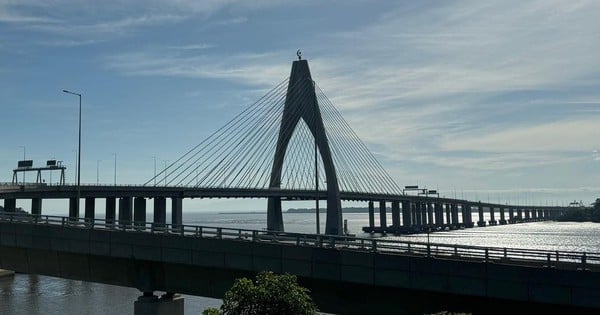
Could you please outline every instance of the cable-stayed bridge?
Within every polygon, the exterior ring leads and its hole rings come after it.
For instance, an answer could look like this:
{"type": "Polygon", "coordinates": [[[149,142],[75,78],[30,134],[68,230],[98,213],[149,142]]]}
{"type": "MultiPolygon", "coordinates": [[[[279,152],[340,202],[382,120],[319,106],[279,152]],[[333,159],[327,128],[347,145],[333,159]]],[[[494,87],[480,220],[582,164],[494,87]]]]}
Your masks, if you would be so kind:
{"type": "Polygon", "coordinates": [[[4,209],[14,211],[17,199],[32,199],[31,214],[41,214],[42,200],[49,198],[70,198],[69,217],[76,219],[80,217],[79,198],[85,199],[84,218],[93,219],[95,214],[95,198],[106,198],[106,220],[145,221],[147,197],[154,201],[154,220],[163,224],[166,219],[167,199],[171,199],[172,222],[182,223],[182,198],[267,198],[267,229],[271,231],[284,231],[282,200],[318,200],[325,200],[327,210],[325,235],[343,235],[341,200],[369,201],[369,225],[363,230],[373,232],[407,233],[432,230],[502,224],[555,218],[565,211],[565,207],[552,207],[497,204],[428,196],[410,196],[405,194],[352,129],[312,77],[307,60],[300,59],[293,62],[290,76],[205,139],[190,149],[159,173],[140,186],[74,186],[18,185],[0,186],[0,199],[4,199],[4,209]],[[379,202],[379,221],[376,227],[374,202],[379,202]],[[387,204],[391,204],[392,222],[387,224],[387,204]],[[474,210],[478,216],[473,220],[474,210]]]}
{"type": "Polygon", "coordinates": [[[388,313],[397,311],[399,295],[431,307],[419,313],[443,310],[474,301],[486,311],[504,309],[555,310],[595,313],[600,306],[599,272],[600,254],[417,243],[355,237],[343,234],[341,201],[365,201],[369,208],[369,223],[364,232],[405,233],[554,219],[562,214],[567,208],[486,203],[474,201],[405,194],[379,163],[312,78],[306,59],[293,62],[290,76],[207,138],[189,150],[161,172],[140,185],[126,186],[18,184],[0,185],[0,199],[4,199],[4,211],[0,213],[0,267],[22,272],[133,287],[145,293],[135,302],[135,314],[183,314],[183,302],[174,292],[221,298],[234,279],[264,270],[293,273],[312,291],[315,299],[324,311],[348,313],[388,313]],[[264,198],[267,206],[267,228],[262,231],[193,226],[183,224],[183,200],[187,198],[264,198]],[[282,200],[325,200],[327,210],[325,235],[284,233],[282,200]],[[69,199],[69,214],[65,218],[42,215],[43,199],[69,199]],[[18,199],[31,199],[31,215],[15,212],[18,199]],[[105,219],[96,218],[96,199],[106,199],[105,219]],[[146,221],[148,199],[153,201],[153,221],[146,221]],[[171,203],[171,223],[166,219],[168,199],[171,203]],[[391,208],[391,224],[387,223],[388,204],[391,208]],[[80,199],[84,200],[83,218],[80,212],[80,199]],[[375,202],[378,206],[379,220],[375,220],[375,202]],[[366,294],[371,304],[360,303],[366,294]],[[159,298],[154,291],[168,292],[159,298]]]}

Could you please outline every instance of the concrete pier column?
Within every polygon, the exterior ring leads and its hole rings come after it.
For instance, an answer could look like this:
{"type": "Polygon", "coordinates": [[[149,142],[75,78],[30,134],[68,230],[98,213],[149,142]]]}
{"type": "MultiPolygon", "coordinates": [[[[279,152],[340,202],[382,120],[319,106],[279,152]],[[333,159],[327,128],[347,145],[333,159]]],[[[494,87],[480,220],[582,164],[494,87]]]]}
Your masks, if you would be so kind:
{"type": "Polygon", "coordinates": [[[427,219],[427,207],[426,203],[422,202],[420,202],[420,207],[421,221],[423,226],[425,226],[428,224],[427,219]]]}
{"type": "Polygon", "coordinates": [[[369,201],[368,203],[369,219],[369,226],[370,228],[374,228],[375,225],[374,220],[374,203],[373,201],[369,201]]]}
{"type": "Polygon", "coordinates": [[[446,204],[445,206],[446,218],[446,225],[449,227],[451,227],[451,221],[452,223],[451,216],[451,206],[450,204],[446,204]]]}
{"type": "Polygon", "coordinates": [[[69,220],[72,221],[77,221],[79,217],[78,199],[75,197],[71,197],[73,198],[69,198],[69,220]]]}
{"type": "Polygon", "coordinates": [[[153,294],[153,292],[143,292],[145,293],[134,302],[134,315],[184,315],[184,298],[177,294],[167,293],[159,297],[153,294]]]}
{"type": "Polygon", "coordinates": [[[154,200],[153,224],[153,228],[156,228],[161,229],[165,227],[166,221],[166,198],[164,197],[155,197],[154,200]]]}
{"type": "Polygon", "coordinates": [[[445,226],[444,225],[443,218],[443,206],[441,203],[437,202],[434,206],[435,218],[435,222],[436,226],[441,227],[445,226]]]}
{"type": "Polygon", "coordinates": [[[467,204],[466,206],[465,204],[466,212],[467,227],[472,228],[474,225],[472,218],[472,206],[469,204],[467,204]]]}
{"type": "Polygon", "coordinates": [[[383,229],[387,228],[387,221],[386,206],[386,202],[384,201],[380,201],[379,204],[379,210],[380,218],[379,223],[380,221],[380,227],[383,229]]]}
{"type": "Polygon", "coordinates": [[[502,225],[505,225],[507,223],[505,217],[505,210],[507,210],[503,207],[500,207],[500,219],[499,223],[502,225]]]}
{"type": "Polygon", "coordinates": [[[95,218],[95,198],[91,197],[86,197],[85,200],[85,211],[84,215],[86,224],[87,223],[93,223],[95,218]]]}
{"type": "Polygon", "coordinates": [[[535,209],[530,210],[531,213],[530,214],[532,220],[535,221],[537,220],[537,210],[535,209]]]}
{"type": "Polygon", "coordinates": [[[411,209],[411,205],[410,201],[404,200],[402,202],[402,223],[404,227],[411,227],[412,225],[411,209]]]}
{"type": "Polygon", "coordinates": [[[133,201],[132,197],[123,197],[119,199],[119,226],[122,228],[130,228],[132,223],[132,205],[133,201]]]}
{"type": "Polygon", "coordinates": [[[182,221],[182,203],[183,199],[180,197],[173,197],[172,200],[171,216],[171,220],[172,228],[175,230],[179,230],[181,229],[182,221]]]}
{"type": "Polygon", "coordinates": [[[510,207],[508,208],[509,214],[509,218],[508,222],[512,224],[515,223],[514,212],[514,208],[510,207]]]}
{"type": "Polygon", "coordinates": [[[478,206],[478,210],[479,218],[477,224],[478,226],[483,227],[481,226],[486,226],[486,222],[484,220],[484,209],[482,205],[480,203],[478,206]]]}
{"type": "Polygon", "coordinates": [[[492,225],[497,225],[497,221],[495,219],[495,208],[496,207],[492,206],[488,209],[490,209],[490,217],[489,224],[492,225]]]}
{"type": "Polygon", "coordinates": [[[523,219],[522,209],[521,208],[517,208],[517,216],[516,220],[519,222],[523,220],[523,219]]]}
{"type": "Polygon", "coordinates": [[[426,203],[427,208],[428,220],[428,224],[429,226],[433,226],[435,225],[434,212],[434,207],[433,203],[429,202],[426,203]]]}
{"type": "Polygon", "coordinates": [[[551,219],[549,214],[549,210],[547,209],[545,209],[544,212],[544,218],[545,220],[549,220],[551,219]]]}
{"type": "Polygon", "coordinates": [[[543,209],[539,209],[538,212],[537,218],[541,220],[543,220],[544,216],[544,214],[543,209]]]}
{"type": "Polygon", "coordinates": [[[422,222],[421,207],[421,203],[419,202],[415,202],[413,205],[414,210],[415,224],[417,226],[420,228],[421,227],[423,223],[422,222]]]}
{"type": "Polygon", "coordinates": [[[16,210],[16,199],[14,198],[8,198],[4,200],[4,210],[7,212],[15,212],[16,210]]]}
{"type": "Polygon", "coordinates": [[[139,230],[144,230],[146,225],[146,199],[143,197],[136,197],[134,200],[134,227],[139,230]]]}
{"type": "Polygon", "coordinates": [[[531,220],[530,219],[530,211],[529,209],[525,209],[524,212],[526,222],[527,221],[531,220]]]}
{"type": "Polygon", "coordinates": [[[392,226],[397,230],[400,226],[400,206],[399,201],[392,201],[392,226]]]}
{"type": "Polygon", "coordinates": [[[36,216],[40,216],[42,212],[42,198],[32,198],[31,214],[36,216]]]}
{"type": "Polygon", "coordinates": [[[107,197],[105,203],[106,201],[105,208],[105,221],[107,226],[111,226],[114,225],[116,216],[116,198],[114,197],[107,197]]]}
{"type": "Polygon", "coordinates": [[[451,213],[452,225],[457,228],[458,227],[460,226],[458,212],[458,204],[452,204],[451,207],[451,213]]]}

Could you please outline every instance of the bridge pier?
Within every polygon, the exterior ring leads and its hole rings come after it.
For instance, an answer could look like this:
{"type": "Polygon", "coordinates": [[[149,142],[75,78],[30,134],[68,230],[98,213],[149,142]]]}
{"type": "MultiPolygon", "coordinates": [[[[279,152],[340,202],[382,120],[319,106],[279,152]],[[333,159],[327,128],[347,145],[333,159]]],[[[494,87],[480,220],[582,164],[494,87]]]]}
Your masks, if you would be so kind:
{"type": "Polygon", "coordinates": [[[445,203],[446,220],[446,226],[448,226],[448,229],[451,229],[451,207],[449,203],[447,203],[446,205],[445,203]]]}
{"type": "Polygon", "coordinates": [[[173,197],[172,200],[171,218],[171,222],[173,230],[179,230],[183,227],[181,227],[182,223],[182,200],[184,200],[180,197],[173,197]]]}
{"type": "Polygon", "coordinates": [[[124,229],[130,228],[131,227],[132,219],[132,203],[133,201],[131,197],[123,197],[119,199],[119,226],[124,229]]]}
{"type": "Polygon", "coordinates": [[[457,229],[458,227],[459,229],[460,225],[458,213],[458,204],[453,204],[452,203],[451,208],[452,226],[457,229]]]}
{"type": "Polygon", "coordinates": [[[85,211],[84,215],[86,224],[87,223],[93,223],[95,218],[95,198],[91,197],[86,197],[85,200],[85,211]]]}
{"type": "Polygon", "coordinates": [[[420,211],[420,202],[415,202],[414,204],[413,202],[414,214],[415,222],[414,222],[417,227],[418,228],[420,229],[422,225],[422,217],[420,211]]]}
{"type": "Polygon", "coordinates": [[[489,207],[490,211],[490,217],[489,224],[492,225],[497,225],[498,222],[495,219],[495,207],[493,206],[491,206],[489,207]]]}
{"type": "Polygon", "coordinates": [[[549,220],[551,219],[549,213],[550,211],[547,209],[545,209],[544,212],[544,216],[545,220],[549,220]]]}
{"type": "Polygon", "coordinates": [[[7,212],[15,212],[16,210],[16,199],[14,198],[6,198],[8,199],[4,199],[4,210],[7,212]]]}
{"type": "Polygon", "coordinates": [[[384,232],[385,234],[385,230],[387,227],[387,221],[386,206],[386,202],[384,201],[380,201],[379,204],[380,223],[380,227],[384,232]]]}
{"type": "Polygon", "coordinates": [[[538,219],[543,220],[544,220],[543,211],[543,209],[538,209],[538,219]]]}
{"type": "Polygon", "coordinates": [[[500,206],[499,212],[500,210],[500,219],[499,224],[503,225],[507,224],[507,222],[505,218],[505,208],[501,207],[500,206]]]}
{"type": "Polygon", "coordinates": [[[437,227],[442,228],[444,227],[443,216],[443,206],[441,203],[437,202],[434,205],[435,218],[435,222],[437,227]]]}
{"type": "Polygon", "coordinates": [[[518,222],[522,222],[523,220],[523,212],[522,214],[523,210],[521,208],[517,208],[517,220],[518,222]]]}
{"type": "Polygon", "coordinates": [[[31,214],[36,216],[40,216],[42,212],[42,198],[32,198],[31,214]]]}
{"type": "Polygon", "coordinates": [[[430,227],[434,227],[435,226],[434,211],[434,206],[431,202],[427,202],[426,204],[427,208],[428,220],[428,224],[430,227]]]}
{"type": "Polygon", "coordinates": [[[143,197],[136,197],[134,200],[134,228],[139,230],[143,230],[145,229],[146,221],[146,199],[143,197]]]}
{"type": "Polygon", "coordinates": [[[105,222],[107,226],[113,226],[115,222],[116,214],[116,198],[114,197],[107,197],[105,201],[106,202],[105,207],[105,222]]]}
{"type": "Polygon", "coordinates": [[[536,209],[532,209],[531,211],[530,209],[531,214],[531,218],[533,221],[537,221],[537,211],[536,209]]]}
{"type": "Polygon", "coordinates": [[[392,225],[394,228],[397,233],[400,227],[400,206],[399,201],[392,201],[392,225]]]}
{"type": "Polygon", "coordinates": [[[530,211],[529,209],[525,209],[524,212],[525,217],[525,221],[530,221],[530,211]]]}
{"type": "Polygon", "coordinates": [[[154,200],[153,225],[152,223],[153,228],[159,229],[163,229],[165,227],[166,223],[166,198],[164,197],[155,197],[154,200]]]}
{"type": "Polygon", "coordinates": [[[482,205],[480,203],[478,206],[479,221],[478,219],[477,225],[480,227],[482,227],[486,226],[486,223],[484,219],[484,209],[482,205]]]}
{"type": "Polygon", "coordinates": [[[144,292],[134,303],[134,315],[184,315],[184,298],[177,294],[167,293],[159,297],[153,294],[153,292],[144,292]]]}
{"type": "Polygon", "coordinates": [[[426,203],[422,202],[420,202],[420,208],[421,222],[421,229],[423,230],[424,227],[427,226],[428,222],[427,221],[427,208],[426,203]]]}
{"type": "Polygon", "coordinates": [[[79,217],[79,206],[78,201],[79,201],[77,197],[73,197],[69,198],[69,220],[72,221],[77,221],[79,217]]]}
{"type": "Polygon", "coordinates": [[[408,201],[404,200],[403,202],[402,200],[402,223],[404,227],[408,229],[413,227],[412,226],[411,208],[411,204],[410,201],[408,201]]]}
{"type": "Polygon", "coordinates": [[[373,230],[375,226],[374,219],[374,203],[373,201],[369,201],[368,204],[369,226],[373,230]]]}

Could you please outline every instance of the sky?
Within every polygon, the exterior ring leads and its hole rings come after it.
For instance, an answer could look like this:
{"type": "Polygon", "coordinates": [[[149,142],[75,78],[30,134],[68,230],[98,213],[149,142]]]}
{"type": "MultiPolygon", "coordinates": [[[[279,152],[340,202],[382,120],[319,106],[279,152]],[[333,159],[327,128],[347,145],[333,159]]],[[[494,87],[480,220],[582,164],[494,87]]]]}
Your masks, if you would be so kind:
{"type": "MultiPolygon", "coordinates": [[[[78,98],[61,92],[64,88],[82,94],[82,182],[112,184],[116,154],[118,184],[141,184],[153,176],[155,158],[159,169],[172,162],[287,77],[297,49],[301,49],[314,79],[399,186],[416,185],[439,190],[443,196],[524,204],[563,204],[576,199],[590,204],[600,193],[600,1],[284,1],[186,0],[158,1],[0,0],[0,182],[10,182],[15,164],[24,154],[37,165],[54,157],[67,166],[67,181],[73,182],[77,144],[78,98]]],[[[212,200],[197,206],[204,209],[258,207],[266,202],[212,200]]]]}

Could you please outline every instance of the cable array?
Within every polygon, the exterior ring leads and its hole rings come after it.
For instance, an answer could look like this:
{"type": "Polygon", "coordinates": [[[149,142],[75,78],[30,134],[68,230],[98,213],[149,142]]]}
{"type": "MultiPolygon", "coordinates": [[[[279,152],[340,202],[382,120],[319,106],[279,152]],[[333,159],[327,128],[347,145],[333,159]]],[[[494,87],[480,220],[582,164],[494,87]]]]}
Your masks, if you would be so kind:
{"type": "MultiPolygon", "coordinates": [[[[151,186],[155,179],[165,178],[168,186],[202,187],[209,188],[268,188],[272,166],[280,129],[293,132],[285,154],[281,177],[280,188],[295,190],[315,190],[315,140],[307,124],[302,119],[296,124],[282,119],[287,96],[300,101],[295,104],[313,104],[315,95],[324,124],[341,191],[371,193],[400,194],[401,190],[394,182],[319,87],[315,84],[315,94],[298,84],[289,87],[287,78],[262,97],[208,137],[188,151],[165,169],[144,184],[151,186]]],[[[326,185],[325,171],[320,154],[317,149],[317,161],[319,189],[325,189],[326,185]]],[[[297,113],[315,120],[315,106],[300,106],[297,113]]]]}

